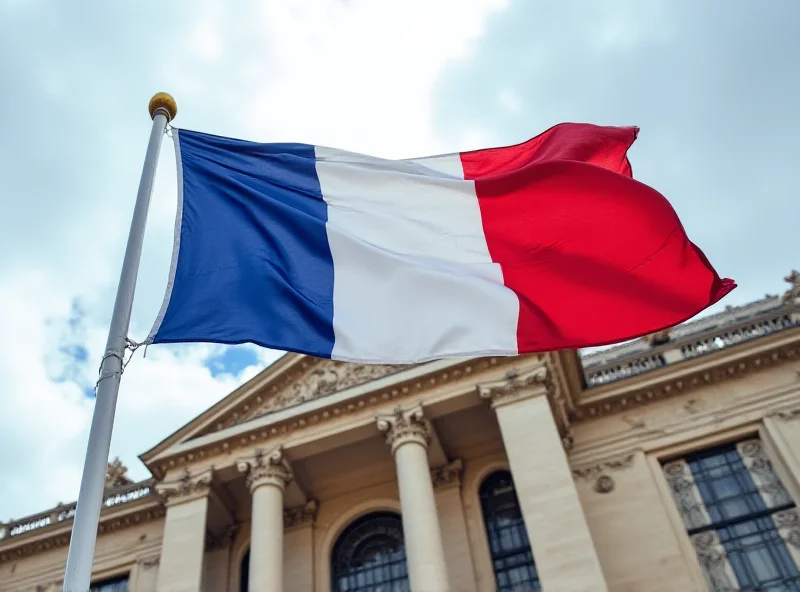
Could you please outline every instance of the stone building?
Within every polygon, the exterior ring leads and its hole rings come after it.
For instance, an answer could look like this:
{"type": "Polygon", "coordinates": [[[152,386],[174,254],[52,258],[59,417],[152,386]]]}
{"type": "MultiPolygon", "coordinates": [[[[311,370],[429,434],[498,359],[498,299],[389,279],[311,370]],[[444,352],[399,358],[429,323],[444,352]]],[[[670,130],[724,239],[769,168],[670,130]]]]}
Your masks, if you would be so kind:
{"type": "MultiPolygon", "coordinates": [[[[800,499],[800,274],[794,273],[790,291],[681,325],[661,334],[587,354],[570,351],[518,357],[447,360],[411,366],[359,366],[289,354],[141,456],[153,478],[131,483],[119,462],[110,464],[94,567],[94,590],[147,592],[263,590],[465,592],[513,591],[670,592],[750,590],[800,590],[800,521],[795,505],[800,499]]],[[[0,525],[0,590],[29,592],[60,589],[74,503],[0,525]]]]}

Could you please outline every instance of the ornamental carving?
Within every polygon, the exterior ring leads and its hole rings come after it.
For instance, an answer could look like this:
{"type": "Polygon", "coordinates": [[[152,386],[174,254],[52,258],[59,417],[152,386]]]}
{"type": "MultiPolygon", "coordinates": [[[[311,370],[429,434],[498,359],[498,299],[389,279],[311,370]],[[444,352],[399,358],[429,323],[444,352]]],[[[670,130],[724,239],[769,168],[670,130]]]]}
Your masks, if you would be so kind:
{"type": "Polygon", "coordinates": [[[800,272],[793,270],[784,280],[790,284],[789,290],[783,295],[782,300],[783,303],[790,303],[800,298],[800,272]]]}
{"type": "Polygon", "coordinates": [[[615,482],[611,476],[603,474],[599,476],[593,488],[595,492],[603,494],[610,493],[615,487],[615,482]]]}
{"type": "Polygon", "coordinates": [[[210,491],[213,478],[213,469],[209,468],[203,471],[192,473],[188,467],[185,467],[181,477],[177,479],[156,484],[156,489],[160,495],[164,496],[170,503],[185,501],[198,497],[207,495],[210,491]]]}
{"type": "Polygon", "coordinates": [[[685,460],[677,460],[664,465],[663,470],[674,499],[687,529],[698,528],[709,524],[709,518],[696,486],[691,470],[685,460]]]}
{"type": "Polygon", "coordinates": [[[800,515],[795,507],[787,510],[774,513],[772,518],[778,530],[780,535],[785,542],[796,550],[800,550],[800,515]]]}
{"type": "Polygon", "coordinates": [[[380,416],[376,418],[378,429],[385,434],[387,444],[389,444],[393,452],[402,444],[410,442],[417,442],[427,447],[431,439],[432,429],[429,422],[424,416],[422,406],[419,404],[407,410],[403,410],[401,406],[396,407],[391,415],[380,416]]]}
{"type": "Polygon", "coordinates": [[[231,524],[221,532],[217,533],[213,533],[207,532],[205,536],[205,551],[211,551],[229,548],[235,539],[239,531],[239,524],[236,523],[231,524]]]}
{"type": "Polygon", "coordinates": [[[764,500],[769,507],[775,507],[791,503],[792,499],[784,487],[762,445],[760,440],[754,439],[740,443],[737,447],[743,460],[764,500]]]}
{"type": "Polygon", "coordinates": [[[221,428],[245,422],[268,413],[295,406],[307,401],[327,396],[339,391],[366,383],[399,371],[407,367],[400,365],[363,365],[327,360],[320,360],[311,369],[287,386],[266,397],[256,397],[256,405],[252,407],[244,406],[244,413],[232,413],[224,423],[216,427],[221,428]]]}
{"type": "Polygon", "coordinates": [[[112,462],[107,464],[107,469],[105,479],[105,488],[109,488],[128,485],[133,481],[126,476],[128,469],[117,456],[112,462]]]}
{"type": "Polygon", "coordinates": [[[602,461],[596,464],[586,465],[572,470],[573,477],[578,480],[587,481],[594,481],[593,489],[595,492],[604,494],[613,491],[615,487],[615,482],[612,476],[608,475],[608,472],[628,469],[633,465],[635,457],[635,453],[631,453],[627,455],[602,461]]]}
{"type": "Polygon", "coordinates": [[[692,536],[691,539],[699,560],[703,568],[705,578],[712,592],[730,592],[738,589],[738,583],[732,573],[725,550],[716,531],[705,531],[692,536]]]}
{"type": "Polygon", "coordinates": [[[309,500],[305,505],[286,509],[283,511],[284,528],[288,529],[312,522],[316,519],[318,508],[318,503],[314,500],[309,500]]]}
{"type": "Polygon", "coordinates": [[[434,489],[451,485],[460,485],[463,468],[463,464],[461,459],[457,459],[443,466],[435,468],[431,471],[431,476],[434,489]]]}
{"type": "Polygon", "coordinates": [[[237,470],[247,475],[247,485],[251,492],[261,485],[274,485],[283,489],[290,483],[293,477],[292,471],[283,451],[283,447],[279,445],[267,453],[261,449],[257,449],[254,455],[237,461],[237,470]]]}
{"type": "Polygon", "coordinates": [[[540,392],[545,393],[548,386],[549,373],[546,366],[542,365],[533,369],[522,372],[516,369],[509,370],[506,374],[504,379],[478,385],[478,391],[481,398],[490,400],[494,407],[528,397],[540,392]]]}
{"type": "Polygon", "coordinates": [[[148,557],[142,558],[137,561],[140,567],[145,570],[154,568],[160,566],[160,555],[155,555],[148,557]]]}

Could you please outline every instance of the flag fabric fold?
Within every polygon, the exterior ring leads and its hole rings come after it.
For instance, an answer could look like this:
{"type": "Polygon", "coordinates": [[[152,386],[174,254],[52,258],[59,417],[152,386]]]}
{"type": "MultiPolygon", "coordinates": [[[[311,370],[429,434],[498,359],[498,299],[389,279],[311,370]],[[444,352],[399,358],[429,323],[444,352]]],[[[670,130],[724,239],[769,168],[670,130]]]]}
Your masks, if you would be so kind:
{"type": "Polygon", "coordinates": [[[178,169],[179,199],[172,264],[164,303],[148,339],[149,343],[203,342],[246,343],[340,360],[367,363],[415,363],[439,358],[518,354],[611,344],[661,330],[689,319],[721,299],[736,286],[732,280],[721,279],[700,249],[689,239],[673,207],[659,192],[633,179],[627,153],[638,132],[636,128],[567,123],[559,125],[520,145],[406,160],[388,160],[330,148],[300,144],[257,143],[185,130],[173,130],[178,169]]]}

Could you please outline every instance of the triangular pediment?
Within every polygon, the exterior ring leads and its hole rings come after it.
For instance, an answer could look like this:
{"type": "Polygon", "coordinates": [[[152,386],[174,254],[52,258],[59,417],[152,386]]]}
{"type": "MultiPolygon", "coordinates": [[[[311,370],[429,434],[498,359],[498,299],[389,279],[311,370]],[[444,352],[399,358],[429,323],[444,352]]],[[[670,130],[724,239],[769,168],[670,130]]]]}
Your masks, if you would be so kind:
{"type": "Polygon", "coordinates": [[[215,421],[196,434],[199,436],[223,430],[234,425],[241,424],[270,413],[293,407],[305,402],[322,397],[387,376],[408,367],[399,365],[367,365],[348,363],[322,359],[306,358],[294,370],[277,377],[267,385],[246,397],[223,414],[217,417],[215,421]]]}
{"type": "Polygon", "coordinates": [[[290,353],[284,356],[253,378],[140,457],[144,464],[179,444],[250,421],[262,416],[296,406],[311,400],[328,396],[352,387],[359,386],[410,367],[406,365],[379,365],[346,363],[290,353]]]}

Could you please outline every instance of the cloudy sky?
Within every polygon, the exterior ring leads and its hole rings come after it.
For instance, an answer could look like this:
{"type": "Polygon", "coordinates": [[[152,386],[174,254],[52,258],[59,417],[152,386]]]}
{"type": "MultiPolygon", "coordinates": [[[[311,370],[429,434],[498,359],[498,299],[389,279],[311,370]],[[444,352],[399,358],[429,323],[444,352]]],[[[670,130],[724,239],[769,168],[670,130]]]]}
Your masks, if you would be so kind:
{"type": "MultiPolygon", "coordinates": [[[[736,279],[740,287],[720,305],[736,305],[785,290],[783,276],[800,265],[798,142],[800,135],[800,37],[798,0],[739,1],[731,0],[558,0],[291,0],[226,3],[203,1],[112,3],[0,0],[0,241],[0,521],[76,499],[93,405],[91,394],[103,348],[150,124],[146,109],[151,94],[165,89],[179,104],[178,127],[253,140],[310,142],[388,157],[409,157],[520,142],[563,120],[642,127],[631,155],[635,175],[670,198],[689,232],[722,275],[736,279]]],[[[112,449],[139,479],[148,474],[136,457],[281,355],[249,346],[231,348],[204,346],[152,346],[144,359],[139,351],[123,377],[112,449]]],[[[176,193],[173,147],[165,142],[159,164],[130,336],[142,341],[155,318],[163,296],[170,257],[176,193]]]]}

